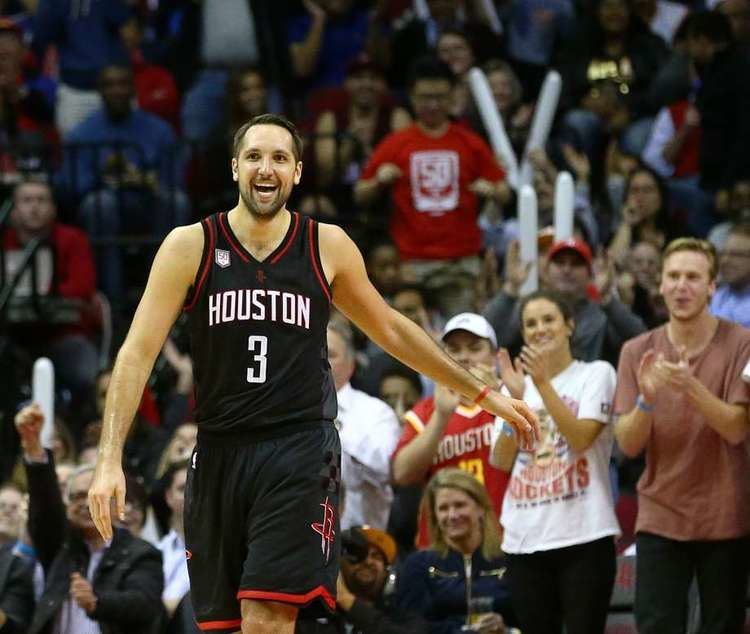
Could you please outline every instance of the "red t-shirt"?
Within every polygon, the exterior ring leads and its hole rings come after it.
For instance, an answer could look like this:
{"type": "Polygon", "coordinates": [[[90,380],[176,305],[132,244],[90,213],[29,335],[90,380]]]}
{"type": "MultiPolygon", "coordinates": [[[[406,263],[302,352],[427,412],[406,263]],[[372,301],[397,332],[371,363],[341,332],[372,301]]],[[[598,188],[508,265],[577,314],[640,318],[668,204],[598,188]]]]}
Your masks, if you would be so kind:
{"type": "Polygon", "coordinates": [[[479,177],[496,183],[505,176],[489,147],[478,135],[457,124],[451,124],[447,132],[439,138],[428,137],[416,124],[387,136],[375,149],[362,175],[363,180],[373,178],[381,164],[392,163],[399,167],[403,176],[392,185],[394,209],[390,222],[391,236],[403,259],[450,259],[478,254],[481,246],[481,235],[477,223],[478,205],[477,198],[469,189],[469,185],[479,177]]]}
{"type": "MultiPolygon", "coordinates": [[[[498,517],[499,517],[505,492],[509,479],[509,474],[495,467],[490,464],[491,440],[495,417],[478,406],[470,408],[458,406],[446,426],[431,467],[426,476],[427,481],[439,470],[449,467],[457,467],[471,473],[485,485],[498,517]]],[[[400,439],[391,460],[426,427],[434,411],[434,397],[420,400],[405,416],[406,422],[400,439]]],[[[421,548],[430,545],[425,522],[421,521],[417,544],[421,548]]]]}
{"type": "MultiPolygon", "coordinates": [[[[54,269],[52,293],[61,297],[79,299],[86,301],[91,300],[96,290],[96,271],[91,247],[87,235],[78,228],[55,221],[47,240],[54,252],[54,269]]],[[[91,334],[94,328],[89,315],[84,311],[81,322],[76,326],[50,326],[45,334],[57,336],[74,332],[80,332],[84,334],[91,334]]],[[[2,235],[2,246],[7,251],[19,250],[23,248],[15,228],[11,227],[2,235]]],[[[37,329],[41,337],[41,330],[37,329]]]]}

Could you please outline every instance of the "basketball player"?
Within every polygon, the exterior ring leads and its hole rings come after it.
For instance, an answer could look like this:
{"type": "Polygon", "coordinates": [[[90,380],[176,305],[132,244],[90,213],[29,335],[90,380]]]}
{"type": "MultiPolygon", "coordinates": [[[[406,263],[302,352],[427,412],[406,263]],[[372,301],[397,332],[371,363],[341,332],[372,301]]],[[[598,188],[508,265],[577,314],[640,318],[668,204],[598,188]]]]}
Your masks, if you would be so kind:
{"type": "Polygon", "coordinates": [[[539,436],[535,417],[523,402],[506,398],[452,362],[423,330],[389,307],[368,280],[360,251],[338,226],[318,224],[285,208],[292,189],[301,180],[301,140],[292,123],[275,115],[259,115],[236,131],[231,169],[240,192],[237,207],[170,232],[156,255],[146,289],[116,361],[107,397],[95,478],[88,495],[92,516],[104,539],[112,538],[110,502],[114,496],[118,515],[123,513],[125,485],[121,464],[123,444],[153,364],[176,317],[184,309],[189,316],[196,388],[198,439],[189,470],[185,506],[185,532],[192,601],[199,628],[216,633],[293,634],[298,608],[318,603],[334,610],[338,560],[338,501],[340,446],[333,422],[337,409],[334,385],[327,360],[326,332],[331,302],[390,354],[440,383],[463,394],[512,423],[527,441],[539,436]]]}

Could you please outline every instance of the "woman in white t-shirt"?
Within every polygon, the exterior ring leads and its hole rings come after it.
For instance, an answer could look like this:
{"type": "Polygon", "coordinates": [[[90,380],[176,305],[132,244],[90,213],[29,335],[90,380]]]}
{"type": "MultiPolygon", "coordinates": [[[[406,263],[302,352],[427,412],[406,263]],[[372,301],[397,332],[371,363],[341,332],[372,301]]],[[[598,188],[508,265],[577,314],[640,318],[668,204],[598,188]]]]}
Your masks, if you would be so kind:
{"type": "Polygon", "coordinates": [[[492,456],[494,465],[512,472],[502,508],[503,549],[508,556],[509,581],[514,607],[524,634],[559,634],[564,624],[566,634],[599,634],[603,633],[616,570],[614,537],[620,533],[614,510],[608,468],[613,442],[610,411],[617,376],[612,366],[605,361],[584,362],[573,359],[569,343],[574,329],[571,309],[559,294],[540,290],[523,299],[520,309],[524,345],[519,357],[512,363],[505,349],[498,354],[503,382],[511,396],[523,399],[540,417],[541,437],[533,449],[519,448],[510,426],[496,419],[492,456]]]}

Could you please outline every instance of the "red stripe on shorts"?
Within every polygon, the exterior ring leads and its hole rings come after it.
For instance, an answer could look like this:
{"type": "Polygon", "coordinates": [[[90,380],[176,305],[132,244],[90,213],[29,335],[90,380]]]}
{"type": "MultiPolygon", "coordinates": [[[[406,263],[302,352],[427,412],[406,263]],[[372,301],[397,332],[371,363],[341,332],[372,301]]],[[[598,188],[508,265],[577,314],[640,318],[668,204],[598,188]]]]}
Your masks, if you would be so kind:
{"type": "Polygon", "coordinates": [[[244,590],[239,591],[237,595],[237,599],[245,599],[268,600],[296,604],[306,604],[315,599],[320,598],[327,604],[330,609],[335,609],[336,604],[335,600],[329,592],[322,585],[303,595],[273,592],[266,591],[244,590]]]}
{"type": "Polygon", "coordinates": [[[213,621],[197,622],[199,629],[203,631],[215,630],[232,628],[241,627],[242,621],[240,618],[235,620],[217,621],[213,621]]]}

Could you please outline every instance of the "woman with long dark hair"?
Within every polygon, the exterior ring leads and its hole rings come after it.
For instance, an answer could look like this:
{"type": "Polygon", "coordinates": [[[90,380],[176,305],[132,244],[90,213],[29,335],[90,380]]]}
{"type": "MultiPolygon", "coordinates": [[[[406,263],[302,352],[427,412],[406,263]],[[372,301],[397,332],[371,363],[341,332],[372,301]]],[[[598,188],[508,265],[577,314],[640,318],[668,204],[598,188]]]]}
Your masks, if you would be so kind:
{"type": "Polygon", "coordinates": [[[614,435],[608,423],[616,379],[615,369],[605,361],[584,362],[573,359],[569,343],[575,326],[568,303],[554,291],[539,291],[526,296],[520,306],[524,345],[519,356],[513,363],[504,349],[499,356],[503,383],[515,398],[523,398],[539,417],[542,436],[534,447],[519,447],[513,432],[502,420],[497,421],[492,455],[498,467],[511,471],[511,480],[504,499],[501,521],[504,531],[502,546],[508,561],[508,575],[514,609],[524,634],[560,634],[564,625],[566,634],[599,634],[603,633],[616,570],[614,537],[620,533],[614,510],[608,470],[614,435]]]}

